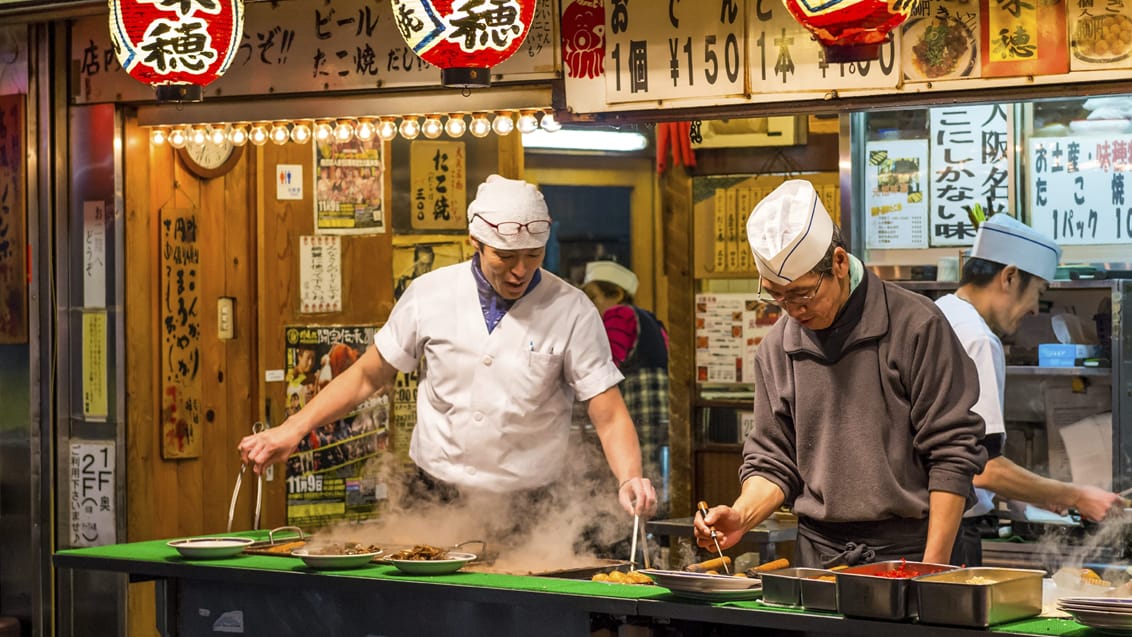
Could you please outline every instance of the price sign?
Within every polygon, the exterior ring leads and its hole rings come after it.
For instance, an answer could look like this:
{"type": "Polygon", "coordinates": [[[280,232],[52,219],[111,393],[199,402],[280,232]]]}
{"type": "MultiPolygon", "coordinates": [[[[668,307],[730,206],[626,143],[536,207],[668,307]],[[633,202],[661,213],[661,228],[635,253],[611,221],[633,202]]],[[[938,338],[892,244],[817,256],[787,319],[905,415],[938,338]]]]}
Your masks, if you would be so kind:
{"type": "Polygon", "coordinates": [[[1028,145],[1028,160],[1032,170],[1030,197],[1032,203],[1030,225],[1063,245],[1130,244],[1132,240],[1132,198],[1127,191],[1126,178],[1132,171],[1132,136],[1121,134],[1053,138],[1030,138],[1028,145]]]}

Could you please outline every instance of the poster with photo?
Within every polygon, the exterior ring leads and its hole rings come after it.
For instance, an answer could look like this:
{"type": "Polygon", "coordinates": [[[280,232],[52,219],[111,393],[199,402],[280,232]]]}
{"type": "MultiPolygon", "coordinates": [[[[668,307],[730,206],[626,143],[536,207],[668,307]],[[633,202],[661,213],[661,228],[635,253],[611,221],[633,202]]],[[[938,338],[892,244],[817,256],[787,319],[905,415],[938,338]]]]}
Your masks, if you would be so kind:
{"type": "Polygon", "coordinates": [[[432,270],[461,262],[471,258],[473,250],[466,236],[456,239],[451,236],[438,235],[434,236],[411,235],[404,237],[395,236],[393,247],[394,298],[399,299],[414,279],[432,270]]]}
{"type": "MultiPolygon", "coordinates": [[[[305,528],[320,527],[338,521],[372,518],[381,500],[386,498],[387,489],[382,480],[377,460],[389,448],[389,397],[372,396],[344,417],[317,429],[301,441],[296,452],[288,458],[286,467],[287,523],[305,528]]],[[[285,329],[286,353],[286,416],[297,412],[331,381],[357,360],[372,341],[377,328],[370,326],[291,326],[285,329]]]]}
{"type": "Polygon", "coordinates": [[[758,346],[780,316],[781,312],[777,306],[756,300],[756,292],[746,293],[731,293],[697,294],[695,309],[695,352],[696,382],[701,384],[732,383],[750,384],[754,382],[754,356],[758,346]]]}
{"type": "Polygon", "coordinates": [[[870,249],[885,249],[900,248],[915,249],[928,247],[928,140],[885,140],[868,142],[866,148],[868,163],[865,170],[866,247],[870,249]]]}
{"type": "Polygon", "coordinates": [[[330,141],[313,144],[317,169],[315,175],[315,229],[318,234],[378,234],[386,232],[384,196],[384,163],[383,142],[379,139],[362,141],[355,138],[349,142],[330,141]]]}

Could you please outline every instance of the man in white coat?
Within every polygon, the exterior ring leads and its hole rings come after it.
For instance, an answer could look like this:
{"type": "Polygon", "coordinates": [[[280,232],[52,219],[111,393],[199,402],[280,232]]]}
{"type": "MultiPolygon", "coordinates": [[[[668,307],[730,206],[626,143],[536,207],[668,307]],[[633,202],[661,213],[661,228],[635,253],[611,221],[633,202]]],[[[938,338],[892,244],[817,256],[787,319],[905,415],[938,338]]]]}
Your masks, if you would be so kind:
{"type": "Polygon", "coordinates": [[[977,519],[993,512],[994,494],[1062,513],[1074,506],[1087,519],[1098,521],[1123,501],[1118,495],[1093,486],[1070,484],[1034,474],[1002,455],[1005,433],[1004,403],[1005,357],[1000,336],[1012,336],[1025,316],[1036,314],[1040,297],[1054,277],[1062,251],[1053,240],[1005,214],[996,214],[981,225],[956,292],[936,300],[977,368],[980,390],[979,398],[972,410],[985,420],[986,434],[984,441],[989,457],[983,472],[974,477],[978,502],[965,513],[952,554],[952,563],[978,567],[982,563],[981,542],[977,519]]]}
{"type": "Polygon", "coordinates": [[[336,420],[378,390],[391,385],[397,371],[410,372],[420,367],[416,424],[409,453],[427,482],[449,489],[499,493],[529,492],[553,484],[565,467],[573,401],[584,400],[613,474],[620,504],[628,513],[650,513],[656,506],[656,491],[643,474],[637,434],[617,385],[623,378],[613,361],[601,317],[583,292],[542,268],[551,221],[543,196],[533,184],[492,175],[482,184],[468,208],[470,238],[476,252],[472,260],[434,270],[414,279],[363,356],[281,425],[242,440],[237,448],[258,474],[267,465],[285,461],[303,437],[322,424],[336,420]]]}

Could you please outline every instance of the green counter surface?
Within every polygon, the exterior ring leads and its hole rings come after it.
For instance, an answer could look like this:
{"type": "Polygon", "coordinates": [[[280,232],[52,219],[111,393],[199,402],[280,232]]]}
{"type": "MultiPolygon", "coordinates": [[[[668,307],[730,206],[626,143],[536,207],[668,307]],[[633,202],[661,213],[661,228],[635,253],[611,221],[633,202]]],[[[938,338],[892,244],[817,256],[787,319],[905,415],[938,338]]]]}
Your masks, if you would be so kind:
{"type": "MultiPolygon", "coordinates": [[[[628,585],[547,577],[466,572],[428,576],[404,574],[391,565],[375,563],[360,568],[337,570],[313,570],[299,560],[283,556],[241,554],[233,557],[209,560],[185,559],[163,539],[86,548],[60,550],[54,555],[57,567],[129,573],[133,580],[159,579],[231,580],[239,571],[257,577],[271,576],[276,584],[301,578],[303,585],[342,587],[373,585],[385,587],[407,584],[413,586],[456,587],[463,590],[478,589],[483,593],[553,595],[593,601],[581,603],[593,611],[649,617],[670,617],[720,623],[785,626],[797,621],[799,630],[816,630],[869,634],[868,627],[885,632],[884,627],[924,635],[959,635],[983,632],[1026,635],[1085,636],[1103,634],[1069,619],[1037,617],[993,626],[985,630],[848,618],[835,614],[765,605],[758,601],[724,602],[716,603],[685,599],[659,586],[628,585]]],[[[217,535],[209,537],[242,537],[264,540],[267,532],[252,531],[217,535]]]]}

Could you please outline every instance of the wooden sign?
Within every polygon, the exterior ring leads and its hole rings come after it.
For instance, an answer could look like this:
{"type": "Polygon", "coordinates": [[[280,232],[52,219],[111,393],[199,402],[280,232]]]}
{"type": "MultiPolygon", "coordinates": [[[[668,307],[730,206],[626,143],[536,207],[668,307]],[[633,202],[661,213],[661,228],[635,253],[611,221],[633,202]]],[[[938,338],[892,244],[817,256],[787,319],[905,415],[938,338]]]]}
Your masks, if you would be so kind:
{"type": "Polygon", "coordinates": [[[413,141],[411,147],[411,227],[415,230],[462,230],[467,227],[466,200],[466,156],[464,143],[453,141],[413,141]]]}
{"type": "Polygon", "coordinates": [[[28,339],[28,325],[27,310],[29,275],[27,270],[28,254],[26,239],[26,204],[25,200],[26,168],[24,109],[24,95],[0,96],[0,344],[13,344],[26,343],[28,339]]]}
{"type": "Polygon", "coordinates": [[[202,417],[200,294],[200,254],[198,236],[197,210],[161,209],[160,214],[160,310],[161,352],[162,456],[167,459],[191,458],[200,457],[202,417]]]}

